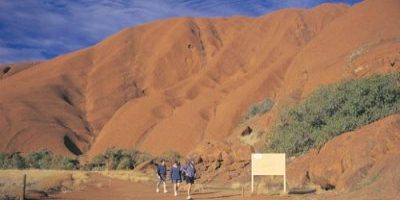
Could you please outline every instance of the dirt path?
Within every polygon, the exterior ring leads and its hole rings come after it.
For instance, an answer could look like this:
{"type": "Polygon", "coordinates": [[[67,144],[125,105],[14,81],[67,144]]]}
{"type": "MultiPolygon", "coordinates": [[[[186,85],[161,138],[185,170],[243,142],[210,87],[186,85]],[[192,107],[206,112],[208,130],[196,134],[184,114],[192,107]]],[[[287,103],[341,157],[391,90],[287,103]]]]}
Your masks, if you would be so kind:
{"type": "MultiPolygon", "coordinates": [[[[91,174],[90,179],[86,185],[82,190],[65,193],[61,193],[53,196],[53,199],[86,200],[108,200],[112,199],[125,200],[132,200],[136,199],[145,200],[153,200],[157,199],[164,200],[182,200],[186,199],[185,191],[181,191],[177,197],[173,196],[171,185],[168,185],[169,193],[166,194],[162,193],[156,193],[155,190],[154,184],[148,183],[134,183],[127,181],[109,178],[98,174],[91,174]]],[[[219,192],[217,191],[207,191],[200,193],[194,193],[192,196],[193,199],[213,199],[236,200],[250,199],[254,200],[261,199],[265,200],[272,199],[277,199],[277,197],[273,197],[259,196],[242,198],[240,192],[228,191],[219,192]]],[[[280,200],[289,199],[284,197],[279,197],[280,200]]]]}

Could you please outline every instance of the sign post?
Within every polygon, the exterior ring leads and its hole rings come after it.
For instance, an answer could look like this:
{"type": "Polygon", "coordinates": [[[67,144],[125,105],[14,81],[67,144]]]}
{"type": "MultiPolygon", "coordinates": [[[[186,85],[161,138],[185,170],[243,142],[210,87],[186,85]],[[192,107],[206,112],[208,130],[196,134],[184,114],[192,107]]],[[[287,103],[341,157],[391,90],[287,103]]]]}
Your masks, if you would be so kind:
{"type": "Polygon", "coordinates": [[[26,184],[26,176],[28,175],[24,174],[23,176],[22,183],[22,188],[21,186],[22,190],[21,188],[20,200],[25,200],[25,196],[26,184]]]}
{"type": "Polygon", "coordinates": [[[272,154],[267,154],[253,153],[251,159],[251,189],[253,193],[254,191],[254,176],[259,175],[267,176],[268,175],[282,175],[284,179],[284,192],[286,192],[286,155],[284,154],[278,154],[270,153],[272,154]]]}

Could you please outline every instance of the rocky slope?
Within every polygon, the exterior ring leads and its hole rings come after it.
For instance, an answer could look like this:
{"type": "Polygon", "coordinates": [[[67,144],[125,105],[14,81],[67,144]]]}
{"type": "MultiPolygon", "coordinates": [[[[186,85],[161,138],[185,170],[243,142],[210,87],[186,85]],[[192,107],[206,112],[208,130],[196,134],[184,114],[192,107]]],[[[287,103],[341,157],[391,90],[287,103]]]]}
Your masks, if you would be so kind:
{"type": "Polygon", "coordinates": [[[318,185],[327,190],[332,189],[346,194],[336,197],[339,199],[352,199],[356,197],[362,199],[395,199],[400,197],[400,193],[398,189],[400,186],[399,167],[400,149],[400,115],[396,114],[352,132],[347,133],[339,136],[327,143],[320,149],[316,149],[311,151],[305,155],[295,159],[289,164],[288,171],[288,184],[292,187],[304,187],[312,185],[318,185]]]}
{"type": "Polygon", "coordinates": [[[134,148],[154,154],[160,154],[171,149],[184,154],[193,151],[198,144],[235,138],[249,124],[260,137],[265,136],[281,108],[289,104],[298,102],[316,88],[326,84],[376,73],[399,71],[400,65],[400,2],[396,0],[367,0],[351,7],[340,4],[324,4],[309,10],[297,9],[282,10],[256,18],[237,17],[221,18],[175,18],[146,24],[124,30],[91,47],[46,61],[9,68],[1,65],[0,97],[0,151],[29,151],[46,148],[58,153],[93,156],[111,147],[134,148]],[[239,124],[249,105],[266,98],[271,98],[275,103],[272,111],[250,122],[239,124]]]}

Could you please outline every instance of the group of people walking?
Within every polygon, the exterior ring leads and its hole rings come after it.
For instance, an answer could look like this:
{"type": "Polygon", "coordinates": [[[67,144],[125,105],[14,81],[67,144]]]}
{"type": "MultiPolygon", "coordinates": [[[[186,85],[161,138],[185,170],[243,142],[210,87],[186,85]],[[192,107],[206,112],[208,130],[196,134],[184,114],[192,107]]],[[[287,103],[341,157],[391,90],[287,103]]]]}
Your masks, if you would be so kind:
{"type": "MultiPolygon", "coordinates": [[[[180,164],[178,161],[174,161],[172,167],[171,165],[170,174],[170,180],[172,181],[173,185],[174,192],[174,196],[178,196],[178,190],[181,182],[185,180],[188,186],[187,189],[187,199],[191,199],[191,189],[195,179],[196,175],[196,171],[193,160],[189,160],[186,165],[182,166],[180,164]]],[[[164,193],[167,193],[166,184],[167,172],[167,168],[166,164],[164,160],[161,160],[161,162],[157,164],[157,175],[158,179],[156,191],[157,193],[160,192],[159,188],[162,183],[163,185],[164,193]]]]}

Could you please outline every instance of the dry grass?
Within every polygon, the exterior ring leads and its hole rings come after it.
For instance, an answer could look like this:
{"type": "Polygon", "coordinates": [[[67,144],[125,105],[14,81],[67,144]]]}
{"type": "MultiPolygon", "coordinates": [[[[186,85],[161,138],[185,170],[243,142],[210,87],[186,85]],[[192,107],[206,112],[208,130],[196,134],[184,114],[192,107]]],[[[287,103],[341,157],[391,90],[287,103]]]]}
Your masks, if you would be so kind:
{"type": "Polygon", "coordinates": [[[71,171],[49,170],[0,170],[0,197],[8,195],[9,196],[16,196],[19,192],[22,185],[22,178],[25,173],[27,176],[27,190],[37,190],[47,192],[53,192],[74,190],[78,189],[88,180],[88,176],[86,172],[78,171],[71,171]]]}
{"type": "Polygon", "coordinates": [[[241,136],[239,137],[241,141],[242,142],[246,144],[254,146],[256,143],[260,142],[262,133],[264,132],[262,131],[257,130],[255,131],[249,135],[243,136],[241,136]]]}
{"type": "Polygon", "coordinates": [[[136,171],[122,170],[119,170],[115,171],[103,171],[97,172],[105,176],[112,178],[123,180],[127,180],[131,182],[146,182],[151,181],[155,179],[153,176],[140,172],[136,171]]]}

